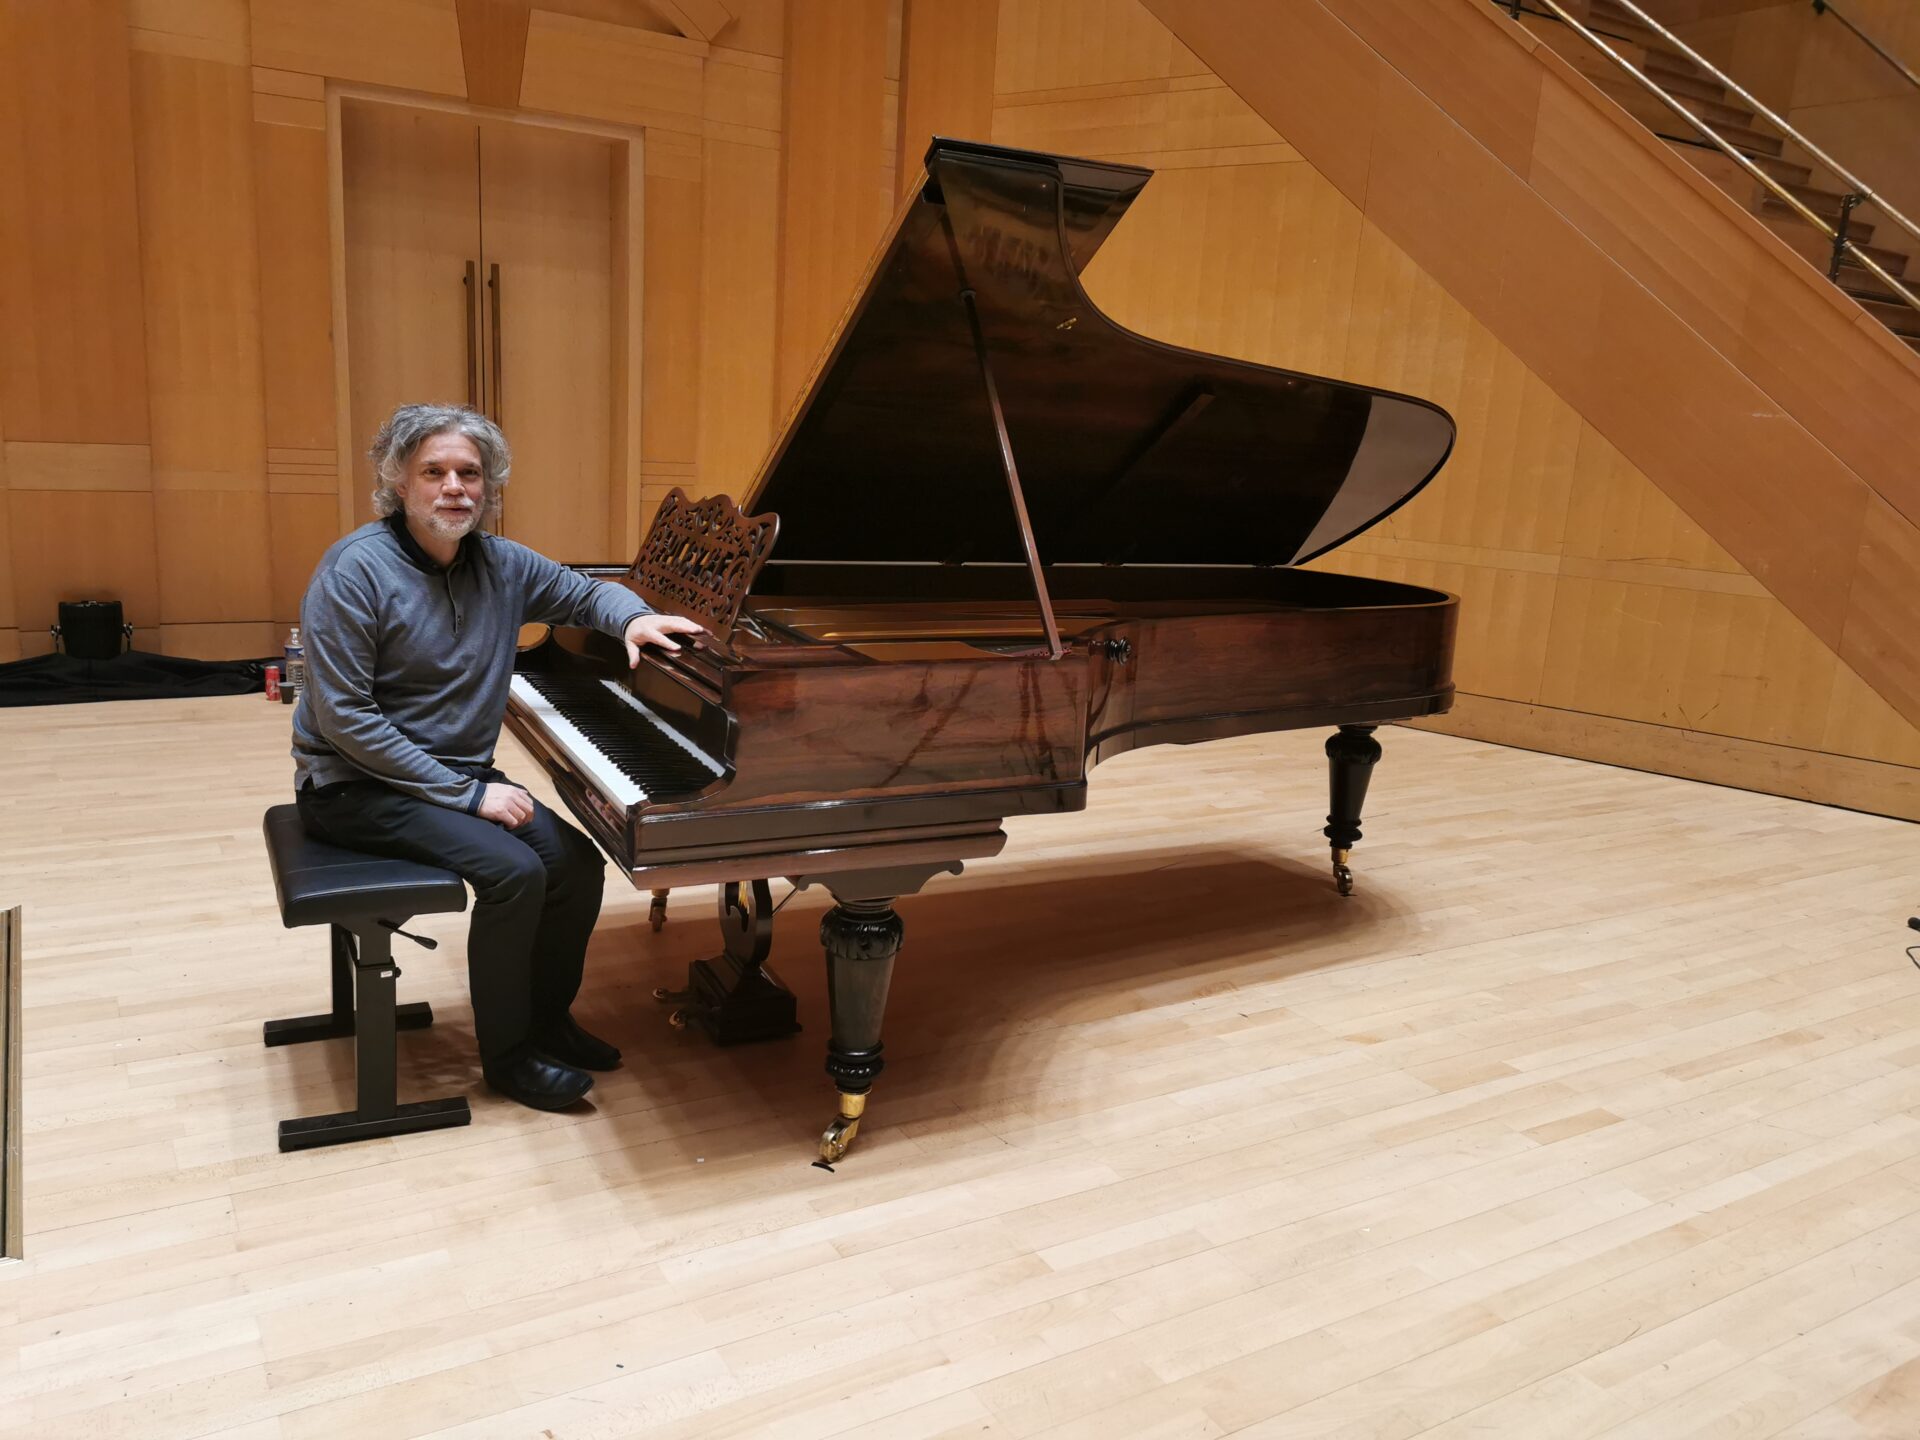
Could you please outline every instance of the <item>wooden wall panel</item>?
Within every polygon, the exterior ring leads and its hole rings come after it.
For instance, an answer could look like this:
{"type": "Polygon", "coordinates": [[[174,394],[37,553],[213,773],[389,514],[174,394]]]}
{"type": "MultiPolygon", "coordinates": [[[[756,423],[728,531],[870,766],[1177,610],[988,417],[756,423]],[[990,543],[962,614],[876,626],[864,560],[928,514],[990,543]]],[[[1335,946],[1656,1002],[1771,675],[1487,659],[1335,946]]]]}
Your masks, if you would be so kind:
{"type": "MultiPolygon", "coordinates": [[[[1798,57],[1792,103],[1796,109],[1864,98],[1868,96],[1901,97],[1913,93],[1899,72],[1871,53],[1863,43],[1829,18],[1812,15],[1811,7],[1792,6],[1796,13],[1804,11],[1805,47],[1798,57]]],[[[1911,69],[1920,67],[1920,10],[1906,0],[1850,0],[1844,7],[1847,16],[1911,69]]]]}
{"type": "Polygon", "coordinates": [[[331,447],[315,447],[307,449],[283,449],[270,447],[268,453],[268,491],[277,494],[318,494],[335,492],[338,482],[337,452],[331,447]]]}
{"type": "Polygon", "coordinates": [[[1223,85],[1182,78],[1123,94],[1076,95],[1055,91],[999,111],[996,129],[1005,143],[1069,154],[1136,162],[1149,155],[1171,159],[1176,165],[1191,163],[1191,152],[1247,151],[1267,146],[1267,154],[1227,154],[1227,163],[1297,158],[1272,128],[1223,85]]]}
{"type": "Polygon", "coordinates": [[[238,65],[249,63],[249,0],[127,0],[126,15],[130,46],[135,50],[238,65]]]}
{"type": "Polygon", "coordinates": [[[17,627],[11,540],[12,530],[10,497],[4,483],[0,483],[0,634],[11,634],[17,627]]]}
{"type": "Polygon", "coordinates": [[[1840,664],[1836,667],[1827,724],[1817,749],[1830,754],[1864,757],[1912,768],[1920,775],[1920,733],[1848,667],[1840,664]]]}
{"type": "Polygon", "coordinates": [[[1710,572],[1741,579],[1745,593],[1763,594],[1765,589],[1745,573],[1731,555],[1626,461],[1620,451],[1590,426],[1583,426],[1576,455],[1576,477],[1569,508],[1562,553],[1601,562],[1638,564],[1664,571],[1710,572]]]}
{"type": "Polygon", "coordinates": [[[708,53],[705,69],[704,112],[705,135],[780,149],[783,120],[783,65],[779,60],[743,51],[716,47],[708,53]]]}
{"type": "Polygon", "coordinates": [[[12,487],[25,490],[152,490],[151,449],[145,445],[61,443],[15,441],[1,447],[12,487]]]}
{"type": "Polygon", "coordinates": [[[213,660],[243,658],[264,659],[281,654],[285,634],[266,621],[163,625],[158,630],[158,653],[170,656],[213,660]]]}
{"type": "Polygon", "coordinates": [[[323,494],[274,494],[267,497],[272,552],[270,613],[276,628],[297,624],[301,599],[324,551],[339,535],[337,504],[332,493],[323,494]]]}
{"type": "Polygon", "coordinates": [[[779,273],[780,154],[758,146],[708,139],[704,150],[702,240],[699,467],[700,489],[742,498],[767,448],[775,419],[775,353],[776,297],[779,273]]]}
{"type": "Polygon", "coordinates": [[[1433,485],[1380,528],[1385,537],[1491,551],[1551,555],[1559,553],[1571,494],[1580,421],[1572,410],[1370,221],[1361,233],[1359,259],[1354,271],[1351,330],[1341,377],[1434,400],[1453,414],[1459,433],[1442,484],[1433,485]]]}
{"type": "Polygon", "coordinates": [[[994,88],[1001,101],[1024,92],[1090,88],[1191,73],[1201,69],[1185,46],[1141,6],[1100,0],[1001,0],[998,22],[999,41],[994,88]]]}
{"type": "Polygon", "coordinates": [[[0,413],[11,441],[146,443],[148,435],[146,356],[142,329],[141,262],[137,216],[126,15],[119,0],[84,0],[58,5],[11,0],[0,7],[0,336],[0,413]]]}
{"type": "Polygon", "coordinates": [[[886,154],[882,100],[886,72],[888,0],[791,0],[786,58],[785,156],[780,233],[779,335],[776,391],[782,409],[793,399],[821,353],[888,221],[883,170],[886,154]]]}
{"type": "Polygon", "coordinates": [[[1549,661],[1540,701],[1560,709],[1597,713],[1814,749],[1822,742],[1832,691],[1833,653],[1770,597],[1564,575],[1557,588],[1549,661]]]}
{"type": "MultiPolygon", "coordinates": [[[[1208,347],[1258,362],[1320,374],[1343,374],[1358,248],[1359,213],[1305,164],[1280,163],[1167,170],[1157,174],[1082,276],[1089,294],[1113,320],[1173,344],[1208,347]],[[1205,265],[1167,264],[1166,257],[1192,248],[1192,226],[1197,215],[1225,242],[1207,245],[1205,265]]],[[[1002,136],[1018,130],[1016,117],[1035,107],[1022,106],[1003,113],[1002,136]]],[[[1148,150],[1139,161],[1152,166],[1160,157],[1148,150]]]]}
{"type": "Polygon", "coordinates": [[[529,109],[592,117],[627,125],[699,132],[703,106],[704,43],[607,22],[557,14],[536,10],[529,30],[520,104],[529,109]]]}
{"type": "Polygon", "coordinates": [[[786,22],[786,0],[727,0],[726,8],[733,12],[734,21],[714,38],[729,48],[770,57],[779,57],[785,54],[786,22]]]}
{"type": "Polygon", "coordinates": [[[129,623],[139,627],[155,626],[159,618],[154,536],[154,500],[151,494],[95,491],[36,491],[13,489],[9,494],[16,619],[22,632],[44,632],[55,619],[58,600],[119,599],[129,623]]]}
{"type": "Polygon", "coordinates": [[[252,63],[263,67],[382,85],[404,90],[456,97],[465,96],[465,81],[455,0],[330,0],[322,6],[307,0],[251,0],[252,63]]]}
{"type": "MultiPolygon", "coordinates": [[[[254,222],[252,80],[246,67],[139,51],[132,56],[133,91],[154,488],[265,490],[259,299],[261,291],[254,222]]],[[[258,534],[234,538],[256,547],[265,541],[264,522],[258,534]]]]}
{"type": "Polygon", "coordinates": [[[153,497],[160,620],[163,625],[266,620],[271,606],[268,498],[266,492],[164,490],[153,497]]]}
{"type": "Polygon", "coordinates": [[[260,283],[259,317],[265,440],[271,469],[274,450],[324,450],[330,455],[336,446],[326,139],[321,128],[257,121],[252,128],[260,283]]]}
{"type": "Polygon", "coordinates": [[[642,462],[647,469],[666,461],[692,463],[697,459],[701,354],[702,189],[697,169],[693,178],[649,172],[645,182],[645,278],[644,349],[642,462]]]}
{"type": "Polygon", "coordinates": [[[937,135],[984,140],[992,138],[994,79],[999,0],[905,0],[902,22],[901,84],[902,98],[895,189],[901,195],[920,172],[920,162],[930,138],[937,135]]]}

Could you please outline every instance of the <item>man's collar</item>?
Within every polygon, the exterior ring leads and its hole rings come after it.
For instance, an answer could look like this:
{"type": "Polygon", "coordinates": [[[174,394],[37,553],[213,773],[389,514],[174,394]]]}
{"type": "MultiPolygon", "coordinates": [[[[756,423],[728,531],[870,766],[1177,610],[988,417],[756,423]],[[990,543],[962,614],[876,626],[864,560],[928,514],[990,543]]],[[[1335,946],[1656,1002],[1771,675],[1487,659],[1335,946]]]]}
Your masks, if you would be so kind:
{"type": "Polygon", "coordinates": [[[477,526],[462,537],[453,561],[444,567],[422,547],[408,526],[404,509],[395,511],[386,517],[386,523],[395,535],[403,551],[416,566],[430,573],[435,573],[454,568],[469,560],[480,543],[480,533],[477,526]]]}

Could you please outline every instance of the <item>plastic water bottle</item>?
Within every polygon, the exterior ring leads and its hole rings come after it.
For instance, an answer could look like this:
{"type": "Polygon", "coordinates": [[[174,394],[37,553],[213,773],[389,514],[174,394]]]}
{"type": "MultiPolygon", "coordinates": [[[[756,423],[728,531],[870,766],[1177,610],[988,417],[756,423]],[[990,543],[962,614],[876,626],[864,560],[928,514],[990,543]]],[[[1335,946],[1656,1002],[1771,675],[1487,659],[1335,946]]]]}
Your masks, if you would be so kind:
{"type": "Polygon", "coordinates": [[[298,626],[293,626],[284,649],[284,676],[281,690],[284,703],[297,703],[304,690],[305,680],[304,648],[301,641],[298,626]]]}

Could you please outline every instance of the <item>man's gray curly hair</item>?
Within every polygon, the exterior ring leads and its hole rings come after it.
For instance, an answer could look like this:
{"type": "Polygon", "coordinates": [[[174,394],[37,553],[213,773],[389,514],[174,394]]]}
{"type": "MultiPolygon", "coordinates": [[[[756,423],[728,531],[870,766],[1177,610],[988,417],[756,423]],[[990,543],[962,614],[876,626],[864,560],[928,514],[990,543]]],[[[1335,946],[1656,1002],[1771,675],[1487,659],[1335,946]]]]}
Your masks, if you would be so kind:
{"type": "Polygon", "coordinates": [[[499,427],[484,414],[460,405],[406,404],[397,408],[376,434],[368,452],[374,467],[376,483],[372,496],[374,515],[384,518],[404,509],[401,488],[408,463],[422,443],[437,434],[457,434],[471,441],[479,452],[484,484],[480,510],[483,524],[490,530],[499,513],[500,493],[511,475],[511,450],[499,427]]]}

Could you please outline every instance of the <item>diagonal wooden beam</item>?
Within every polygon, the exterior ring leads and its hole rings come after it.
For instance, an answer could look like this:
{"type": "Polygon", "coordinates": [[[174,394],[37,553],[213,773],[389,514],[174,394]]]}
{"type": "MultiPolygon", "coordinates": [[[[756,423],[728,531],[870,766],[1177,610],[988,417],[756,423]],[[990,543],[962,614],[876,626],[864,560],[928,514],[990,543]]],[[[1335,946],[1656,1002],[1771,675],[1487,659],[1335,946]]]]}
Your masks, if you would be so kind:
{"type": "Polygon", "coordinates": [[[735,15],[719,0],[647,0],[648,4],[678,29],[686,37],[710,43],[734,21],[735,15]]]}
{"type": "Polygon", "coordinates": [[[476,104],[502,108],[518,107],[533,0],[456,0],[456,6],[468,100],[476,104]]]}

